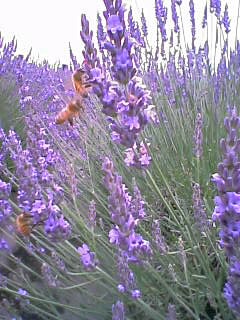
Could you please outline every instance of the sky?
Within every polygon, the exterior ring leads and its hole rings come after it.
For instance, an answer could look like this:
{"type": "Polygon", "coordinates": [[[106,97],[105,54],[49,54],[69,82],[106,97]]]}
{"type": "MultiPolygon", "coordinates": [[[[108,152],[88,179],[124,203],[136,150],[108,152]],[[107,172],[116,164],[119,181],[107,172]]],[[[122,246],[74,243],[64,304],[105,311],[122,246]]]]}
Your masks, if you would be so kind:
{"type": "MultiPolygon", "coordinates": [[[[68,44],[70,42],[74,53],[80,61],[81,57],[82,45],[80,36],[81,22],[81,14],[85,13],[90,22],[90,28],[96,32],[97,19],[96,18],[97,12],[102,13],[104,6],[102,0],[7,0],[0,0],[0,31],[6,42],[10,41],[15,34],[18,44],[18,53],[27,54],[32,47],[32,57],[41,61],[46,58],[51,64],[59,61],[62,63],[70,63],[68,44]]],[[[156,22],[154,16],[154,0],[123,0],[127,7],[133,6],[133,14],[136,19],[140,16],[142,8],[146,17],[149,28],[150,38],[150,43],[155,44],[156,28],[156,22]]],[[[228,3],[231,20],[232,30],[230,34],[230,43],[234,44],[235,36],[235,30],[238,8],[238,0],[222,0],[222,12],[224,11],[225,3],[228,3]]],[[[195,7],[197,34],[197,38],[200,43],[206,36],[206,31],[203,32],[200,26],[206,1],[204,0],[195,0],[195,7]]],[[[187,41],[191,41],[189,10],[189,0],[184,0],[181,7],[182,13],[182,21],[187,41]]],[[[214,24],[215,17],[212,14],[210,25],[208,32],[208,38],[214,39],[215,35],[215,28],[211,28],[214,24]]],[[[171,0],[163,1],[168,8],[168,31],[171,27],[171,0]]]]}

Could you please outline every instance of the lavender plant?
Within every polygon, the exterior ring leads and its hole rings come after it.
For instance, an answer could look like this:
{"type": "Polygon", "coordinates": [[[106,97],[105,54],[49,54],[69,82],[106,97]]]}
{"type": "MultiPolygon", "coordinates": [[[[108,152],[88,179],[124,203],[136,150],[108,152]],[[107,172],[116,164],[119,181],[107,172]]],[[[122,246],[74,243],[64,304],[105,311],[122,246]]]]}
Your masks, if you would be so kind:
{"type": "MultiPolygon", "coordinates": [[[[223,122],[228,104],[239,106],[239,42],[234,49],[229,47],[230,19],[227,7],[221,11],[221,1],[211,1],[202,14],[204,21],[202,28],[210,28],[209,17],[214,17],[221,41],[216,41],[215,48],[221,52],[219,61],[212,51],[211,39],[199,44],[195,1],[188,1],[190,43],[186,42],[183,20],[183,1],[155,1],[156,23],[159,35],[157,48],[150,48],[150,38],[147,34],[147,20],[141,12],[142,32],[132,10],[128,13],[123,1],[104,0],[105,11],[98,14],[97,46],[94,42],[94,33],[85,14],[81,19],[81,38],[84,44],[83,63],[79,62],[70,47],[71,66],[51,66],[45,61],[41,63],[17,56],[15,39],[6,45],[0,38],[0,83],[4,83],[9,74],[13,77],[21,118],[24,123],[26,135],[23,142],[16,129],[3,126],[0,132],[0,307],[3,317],[21,319],[134,319],[164,320],[169,319],[237,319],[239,315],[238,288],[239,261],[238,252],[238,147],[237,129],[239,125],[237,107],[231,111],[224,124],[229,136],[220,143],[224,158],[221,162],[217,143],[224,134],[223,122]],[[93,90],[85,102],[85,111],[72,127],[66,123],[61,126],[55,124],[55,116],[72,98],[75,92],[66,85],[66,77],[71,76],[71,68],[84,67],[93,90]],[[16,217],[23,212],[30,213],[32,221],[30,236],[26,237],[16,230],[16,217]],[[217,196],[210,180],[220,160],[219,173],[213,177],[218,190],[217,196]],[[209,223],[214,209],[213,197],[215,196],[214,224],[209,223]],[[172,17],[172,31],[168,29],[168,17],[172,17]],[[13,165],[9,167],[9,158],[13,165]]],[[[12,93],[5,91],[7,98],[12,93]]]]}

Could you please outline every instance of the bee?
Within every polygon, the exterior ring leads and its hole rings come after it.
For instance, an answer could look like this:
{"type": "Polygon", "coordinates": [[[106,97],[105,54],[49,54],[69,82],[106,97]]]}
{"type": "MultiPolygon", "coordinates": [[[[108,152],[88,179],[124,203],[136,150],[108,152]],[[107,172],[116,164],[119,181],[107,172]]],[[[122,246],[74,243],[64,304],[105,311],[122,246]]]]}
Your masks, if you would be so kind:
{"type": "Polygon", "coordinates": [[[47,219],[43,220],[42,220],[36,223],[33,222],[33,217],[31,214],[24,212],[17,216],[16,221],[17,231],[24,236],[29,237],[34,227],[35,227],[42,224],[47,219]]]}
{"type": "Polygon", "coordinates": [[[81,68],[76,70],[75,71],[72,75],[72,80],[73,86],[76,92],[80,94],[81,97],[85,98],[87,97],[89,92],[91,89],[91,85],[88,81],[87,83],[86,72],[82,69],[81,68]]]}
{"type": "Polygon", "coordinates": [[[32,216],[31,214],[24,212],[19,215],[18,215],[16,219],[16,223],[17,229],[19,233],[25,236],[30,236],[31,233],[34,226],[32,216]]]}
{"type": "Polygon", "coordinates": [[[64,108],[60,111],[56,118],[56,124],[62,124],[67,121],[69,121],[70,125],[73,126],[73,121],[74,117],[76,117],[80,115],[81,111],[84,111],[84,108],[80,100],[79,99],[71,101],[71,102],[64,108]]]}
{"type": "Polygon", "coordinates": [[[82,69],[77,69],[72,75],[72,84],[75,90],[76,94],[75,93],[75,98],[68,103],[58,114],[55,120],[56,124],[62,124],[66,122],[67,121],[69,122],[72,127],[73,125],[73,119],[81,114],[84,110],[83,102],[83,98],[87,97],[89,92],[91,89],[91,84],[87,82],[86,75],[85,71],[82,69]]]}

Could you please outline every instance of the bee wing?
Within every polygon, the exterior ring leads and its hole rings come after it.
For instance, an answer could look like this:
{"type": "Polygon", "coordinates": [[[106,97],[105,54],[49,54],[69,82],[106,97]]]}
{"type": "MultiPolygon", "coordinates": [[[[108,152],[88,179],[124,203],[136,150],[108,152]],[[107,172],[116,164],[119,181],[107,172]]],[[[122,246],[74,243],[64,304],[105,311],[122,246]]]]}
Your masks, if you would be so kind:
{"type": "Polygon", "coordinates": [[[74,90],[71,78],[72,73],[68,70],[64,70],[66,71],[62,72],[60,77],[61,79],[61,84],[62,88],[60,91],[56,86],[55,89],[57,95],[65,104],[66,106],[69,102],[70,104],[71,98],[72,98],[74,94],[74,90]]]}
{"type": "Polygon", "coordinates": [[[72,80],[72,76],[71,72],[68,72],[63,80],[63,84],[66,91],[74,90],[74,88],[72,80]]]}

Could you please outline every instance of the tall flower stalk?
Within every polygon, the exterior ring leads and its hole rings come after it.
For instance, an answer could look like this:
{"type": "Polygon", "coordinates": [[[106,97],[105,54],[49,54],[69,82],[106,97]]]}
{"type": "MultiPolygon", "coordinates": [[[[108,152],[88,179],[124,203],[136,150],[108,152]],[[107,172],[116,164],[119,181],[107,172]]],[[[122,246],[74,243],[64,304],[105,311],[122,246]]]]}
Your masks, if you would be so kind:
{"type": "Polygon", "coordinates": [[[238,138],[240,125],[240,118],[237,114],[236,107],[232,108],[229,108],[228,115],[224,121],[224,126],[227,132],[227,137],[220,140],[220,145],[222,153],[222,161],[218,165],[218,173],[214,174],[212,180],[217,187],[219,195],[215,197],[215,209],[212,218],[214,222],[218,222],[220,226],[220,245],[226,253],[229,265],[228,279],[224,289],[224,295],[229,306],[238,317],[240,316],[240,298],[239,296],[240,280],[239,276],[240,272],[240,251],[239,247],[240,241],[240,185],[239,181],[240,161],[240,139],[238,138]]]}
{"type": "MultiPolygon", "coordinates": [[[[143,84],[142,79],[137,76],[137,70],[135,64],[134,47],[138,44],[136,39],[130,37],[126,27],[124,14],[125,10],[122,1],[104,0],[105,8],[104,15],[106,22],[107,34],[102,46],[110,54],[112,63],[110,67],[110,74],[103,74],[103,70],[93,63],[94,56],[84,54],[86,61],[87,69],[90,65],[93,70],[88,70],[90,80],[94,86],[93,91],[97,93],[103,105],[103,111],[108,117],[112,140],[117,143],[122,145],[127,148],[127,158],[130,151],[133,155],[131,161],[126,160],[126,164],[130,166],[143,167],[147,167],[150,163],[150,155],[142,157],[142,150],[145,146],[144,154],[148,154],[148,150],[145,142],[139,142],[138,138],[144,127],[150,122],[157,122],[157,118],[151,98],[150,93],[143,84]]],[[[85,45],[85,53],[89,52],[89,48],[93,46],[91,36],[91,32],[89,32],[89,24],[85,16],[82,20],[82,31],[81,35],[85,45]]]]}
{"type": "Polygon", "coordinates": [[[133,199],[129,194],[126,187],[122,181],[122,177],[115,173],[112,161],[108,158],[106,158],[103,164],[103,170],[105,173],[105,184],[110,194],[108,198],[109,209],[114,226],[110,231],[109,236],[110,243],[114,244],[118,250],[120,256],[119,261],[121,278],[121,282],[124,282],[124,285],[120,284],[120,292],[130,291],[133,297],[139,297],[139,290],[134,289],[135,284],[134,275],[131,271],[128,266],[129,263],[140,264],[152,255],[152,251],[149,242],[143,238],[140,234],[136,232],[136,228],[140,221],[144,217],[143,210],[143,200],[141,199],[140,192],[135,185],[135,194],[133,199]],[[131,274],[131,276],[127,276],[127,280],[123,280],[125,275],[121,274],[123,270],[128,270],[127,274],[131,274]]]}

